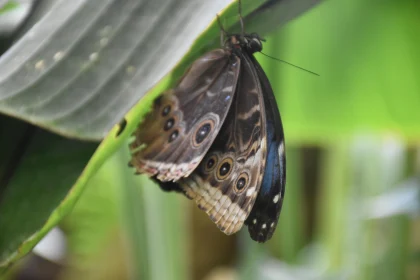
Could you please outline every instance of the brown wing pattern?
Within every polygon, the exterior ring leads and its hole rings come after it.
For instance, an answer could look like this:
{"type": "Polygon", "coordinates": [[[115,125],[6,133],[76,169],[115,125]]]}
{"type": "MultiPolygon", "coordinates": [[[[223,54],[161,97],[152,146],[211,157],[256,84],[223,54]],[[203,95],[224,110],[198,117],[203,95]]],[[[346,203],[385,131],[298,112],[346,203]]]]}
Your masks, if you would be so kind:
{"type": "Polygon", "coordinates": [[[233,234],[241,228],[252,208],[261,185],[266,159],[266,139],[264,106],[260,82],[254,68],[250,66],[251,61],[246,54],[241,54],[241,63],[242,61],[238,86],[230,111],[220,132],[206,156],[199,166],[189,177],[181,179],[178,183],[188,197],[194,200],[202,210],[204,210],[222,231],[227,234],[233,234]]]}
{"type": "Polygon", "coordinates": [[[138,172],[157,177],[160,181],[175,181],[190,174],[201,161],[216,137],[225,119],[233,100],[239,74],[240,64],[240,59],[224,49],[216,49],[204,55],[195,61],[181,79],[177,87],[162,94],[154,102],[152,111],[146,115],[144,120],[133,135],[136,139],[130,145],[132,156],[131,165],[135,166],[138,172]]]}

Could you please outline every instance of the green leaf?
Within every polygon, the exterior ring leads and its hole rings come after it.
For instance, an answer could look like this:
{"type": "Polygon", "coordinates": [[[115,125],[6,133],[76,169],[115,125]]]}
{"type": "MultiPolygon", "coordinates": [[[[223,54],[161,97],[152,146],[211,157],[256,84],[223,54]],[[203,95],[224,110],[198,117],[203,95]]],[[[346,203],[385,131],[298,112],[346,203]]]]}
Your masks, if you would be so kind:
{"type": "MultiPolygon", "coordinates": [[[[72,207],[81,192],[81,184],[77,185],[69,192],[70,188],[76,181],[96,148],[97,144],[69,140],[16,120],[8,119],[3,116],[0,120],[1,142],[0,173],[0,272],[12,262],[27,253],[72,207]]],[[[82,178],[79,182],[83,182],[82,178]]]]}
{"type": "Polygon", "coordinates": [[[63,134],[81,138],[101,139],[107,132],[141,96],[168,73],[176,63],[188,50],[191,44],[229,0],[205,1],[182,0],[132,1],[117,1],[86,0],[82,1],[63,1],[51,4],[49,11],[9,50],[0,58],[0,111],[63,134]]]}
{"type": "Polygon", "coordinates": [[[0,15],[11,11],[18,7],[20,5],[17,2],[13,1],[8,1],[7,3],[2,6],[0,6],[0,15]]]}
{"type": "MultiPolygon", "coordinates": [[[[219,40],[220,30],[214,20],[217,13],[231,1],[229,0],[203,1],[190,0],[122,1],[81,0],[73,1],[50,2],[49,10],[44,11],[36,24],[31,27],[0,59],[0,112],[20,118],[58,133],[77,138],[98,140],[104,137],[111,127],[120,120],[129,109],[151,88],[166,75],[189,50],[195,39],[205,30],[207,31],[193,47],[188,60],[188,65],[195,58],[206,50],[220,45],[219,40]],[[213,25],[207,27],[213,19],[213,25]]],[[[229,10],[226,18],[226,22],[238,21],[236,2],[229,10]]],[[[243,2],[244,11],[250,11],[258,7],[262,0],[243,2]]],[[[250,31],[255,23],[251,17],[247,25],[250,31]]],[[[272,22],[265,25],[266,30],[274,28],[276,24],[272,22]]],[[[290,1],[278,1],[274,4],[282,4],[290,1]]],[[[259,17],[268,11],[265,10],[258,13],[259,17]]],[[[264,26],[255,31],[263,33],[264,26]]],[[[277,14],[270,14],[271,18],[276,18],[277,14]]]]}

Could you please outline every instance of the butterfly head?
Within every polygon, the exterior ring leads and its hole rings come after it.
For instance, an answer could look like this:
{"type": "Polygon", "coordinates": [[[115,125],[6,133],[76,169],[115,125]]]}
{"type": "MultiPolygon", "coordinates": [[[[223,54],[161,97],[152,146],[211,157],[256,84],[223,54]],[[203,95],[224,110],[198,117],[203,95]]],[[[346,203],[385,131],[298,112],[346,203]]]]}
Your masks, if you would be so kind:
{"type": "Polygon", "coordinates": [[[240,34],[231,35],[228,39],[225,45],[229,48],[236,49],[244,49],[249,53],[261,52],[262,50],[262,42],[265,41],[263,38],[259,37],[259,35],[255,33],[251,33],[251,34],[240,35],[240,34]]]}

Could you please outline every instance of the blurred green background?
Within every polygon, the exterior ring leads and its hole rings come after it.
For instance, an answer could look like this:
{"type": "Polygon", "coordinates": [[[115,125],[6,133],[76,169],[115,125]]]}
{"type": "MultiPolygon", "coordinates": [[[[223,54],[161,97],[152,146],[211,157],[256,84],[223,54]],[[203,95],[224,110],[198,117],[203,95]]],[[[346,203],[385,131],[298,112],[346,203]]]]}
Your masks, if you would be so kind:
{"type": "MultiPolygon", "coordinates": [[[[420,3],[416,0],[392,1],[332,0],[322,3],[266,38],[265,53],[319,73],[320,78],[261,55],[257,55],[273,86],[284,124],[287,150],[287,180],[284,204],[275,236],[264,245],[253,243],[245,229],[233,236],[224,236],[194,203],[177,194],[164,193],[147,178],[133,175],[133,170],[126,168],[129,157],[127,144],[106,163],[92,180],[73,211],[59,224],[67,239],[67,249],[59,270],[51,264],[40,264],[36,267],[55,268],[52,279],[203,279],[207,280],[260,279],[420,279],[420,111],[420,3]]],[[[16,265],[8,278],[27,279],[21,269],[27,269],[35,256],[31,255],[16,265]]]]}

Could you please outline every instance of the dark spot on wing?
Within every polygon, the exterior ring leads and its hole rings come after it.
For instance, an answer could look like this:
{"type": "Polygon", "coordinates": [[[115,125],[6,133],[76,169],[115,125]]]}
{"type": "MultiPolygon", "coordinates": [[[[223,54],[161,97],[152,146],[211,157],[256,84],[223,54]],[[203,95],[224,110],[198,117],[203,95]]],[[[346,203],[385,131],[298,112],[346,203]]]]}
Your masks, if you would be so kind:
{"type": "Polygon", "coordinates": [[[125,118],[124,118],[120,121],[119,125],[118,132],[117,130],[116,137],[117,137],[123,132],[127,124],[127,122],[125,118]]]}

